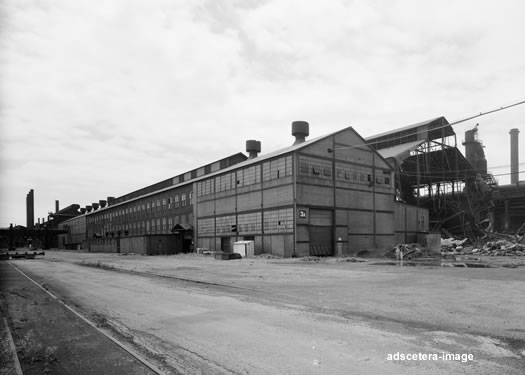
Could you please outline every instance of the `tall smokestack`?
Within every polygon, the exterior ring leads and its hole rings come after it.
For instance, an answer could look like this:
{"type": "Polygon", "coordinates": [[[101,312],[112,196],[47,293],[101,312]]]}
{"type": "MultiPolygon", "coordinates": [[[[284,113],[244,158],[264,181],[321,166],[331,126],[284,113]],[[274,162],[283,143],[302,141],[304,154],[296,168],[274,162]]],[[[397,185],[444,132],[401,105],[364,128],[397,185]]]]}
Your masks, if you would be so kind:
{"type": "Polygon", "coordinates": [[[26,198],[26,227],[29,228],[34,228],[34,191],[32,188],[27,195],[26,198]]]}
{"type": "Polygon", "coordinates": [[[58,213],[59,211],[59,200],[55,200],[55,213],[58,213]]]}
{"type": "Polygon", "coordinates": [[[509,133],[511,137],[510,147],[511,159],[511,184],[519,184],[519,150],[518,141],[519,129],[515,128],[511,129],[509,133]]]}
{"type": "Polygon", "coordinates": [[[296,137],[295,141],[293,145],[299,144],[305,142],[305,138],[309,135],[309,123],[305,121],[296,121],[292,122],[292,135],[296,137]]]}

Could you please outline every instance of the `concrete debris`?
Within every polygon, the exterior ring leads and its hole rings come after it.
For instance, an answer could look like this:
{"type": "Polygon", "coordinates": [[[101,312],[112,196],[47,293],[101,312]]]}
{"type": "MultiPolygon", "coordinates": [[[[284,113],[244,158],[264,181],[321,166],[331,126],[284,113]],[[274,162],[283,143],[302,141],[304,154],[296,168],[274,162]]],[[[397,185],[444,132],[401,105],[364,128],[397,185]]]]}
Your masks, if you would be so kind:
{"type": "Polygon", "coordinates": [[[524,244],[506,239],[502,239],[493,241],[488,241],[483,244],[478,244],[477,246],[471,245],[467,245],[463,240],[461,246],[449,238],[450,241],[446,241],[447,245],[442,245],[442,256],[462,254],[467,255],[503,256],[525,256],[525,244],[524,244]]]}

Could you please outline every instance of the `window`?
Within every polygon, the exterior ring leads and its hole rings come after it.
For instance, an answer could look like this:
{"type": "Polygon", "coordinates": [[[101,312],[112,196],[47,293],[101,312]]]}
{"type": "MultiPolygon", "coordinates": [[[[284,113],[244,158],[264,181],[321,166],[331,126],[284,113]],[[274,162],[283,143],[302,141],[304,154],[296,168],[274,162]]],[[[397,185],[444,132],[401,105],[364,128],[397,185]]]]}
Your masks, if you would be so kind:
{"type": "Polygon", "coordinates": [[[174,207],[177,208],[179,207],[179,196],[177,195],[175,195],[174,202],[174,207]]]}
{"type": "Polygon", "coordinates": [[[162,200],[162,206],[163,210],[166,210],[166,200],[164,197],[162,200]]]}
{"type": "Polygon", "coordinates": [[[186,194],[182,194],[181,197],[181,206],[184,207],[186,206],[186,194]]]}
{"type": "Polygon", "coordinates": [[[214,236],[215,233],[214,228],[214,219],[212,218],[208,218],[206,219],[202,219],[198,220],[198,224],[197,222],[198,228],[199,236],[214,236]]]}
{"type": "Polygon", "coordinates": [[[281,209],[279,210],[274,210],[265,212],[264,219],[264,227],[265,233],[269,233],[290,232],[293,230],[293,209],[281,209]]]}
{"type": "Polygon", "coordinates": [[[191,190],[189,193],[189,201],[190,205],[193,205],[193,193],[191,190]]]}
{"type": "Polygon", "coordinates": [[[172,198],[170,198],[172,197],[168,198],[168,209],[171,209],[172,202],[172,198]]]}
{"type": "Polygon", "coordinates": [[[162,231],[165,232],[167,231],[166,224],[166,218],[163,218],[162,221],[162,231]]]}
{"type": "Polygon", "coordinates": [[[160,207],[161,207],[160,203],[160,199],[158,199],[157,202],[157,211],[160,211],[160,207]]]}
{"type": "Polygon", "coordinates": [[[156,229],[155,224],[155,220],[152,220],[151,223],[151,232],[154,233],[155,233],[156,229]]]}
{"type": "Polygon", "coordinates": [[[292,156],[286,156],[263,163],[262,179],[265,181],[269,180],[276,179],[292,175],[292,156]]]}

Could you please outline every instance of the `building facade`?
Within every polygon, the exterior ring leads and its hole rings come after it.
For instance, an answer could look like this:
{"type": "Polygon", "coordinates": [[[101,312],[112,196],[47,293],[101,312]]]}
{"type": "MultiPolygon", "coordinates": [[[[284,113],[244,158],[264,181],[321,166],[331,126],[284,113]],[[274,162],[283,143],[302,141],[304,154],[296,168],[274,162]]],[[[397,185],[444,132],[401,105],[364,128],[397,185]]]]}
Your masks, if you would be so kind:
{"type": "Polygon", "coordinates": [[[316,255],[336,255],[353,254],[363,250],[382,249],[394,244],[394,208],[391,166],[377,153],[350,127],[338,132],[309,141],[297,140],[291,147],[244,162],[230,169],[222,171],[196,182],[197,246],[214,250],[230,251],[234,242],[240,240],[254,240],[256,253],[269,253],[285,257],[316,255]]]}
{"type": "MultiPolygon", "coordinates": [[[[314,139],[306,140],[309,131],[307,122],[292,123],[293,145],[258,157],[258,150],[249,149],[250,159],[240,153],[122,196],[88,206],[81,216],[64,223],[71,231],[64,240],[64,246],[82,243],[83,250],[95,252],[127,252],[153,254],[169,254],[194,251],[199,248],[217,251],[232,252],[235,241],[246,240],[254,241],[255,254],[267,253],[285,257],[344,255],[361,255],[365,252],[380,253],[394,245],[407,229],[417,232],[428,230],[428,224],[418,222],[416,226],[402,226],[395,224],[401,210],[407,212],[405,207],[395,202],[393,171],[388,162],[351,127],[314,139]],[[85,242],[79,241],[83,221],[85,226],[85,242]]],[[[247,141],[251,148],[255,141],[247,141]]]]}
{"type": "Polygon", "coordinates": [[[194,189],[194,180],[206,175],[234,165],[247,159],[244,154],[239,153],[185,173],[138,190],[115,199],[108,199],[108,204],[104,206],[95,204],[86,207],[85,219],[86,223],[86,250],[94,252],[128,252],[152,254],[169,254],[194,251],[194,237],[193,232],[195,220],[194,189]]]}

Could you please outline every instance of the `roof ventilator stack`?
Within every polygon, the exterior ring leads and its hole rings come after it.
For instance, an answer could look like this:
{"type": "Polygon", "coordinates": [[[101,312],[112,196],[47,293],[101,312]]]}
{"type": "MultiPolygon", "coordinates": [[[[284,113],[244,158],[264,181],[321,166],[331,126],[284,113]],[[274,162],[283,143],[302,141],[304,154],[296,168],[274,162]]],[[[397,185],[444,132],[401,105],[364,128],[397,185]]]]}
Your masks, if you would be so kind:
{"type": "Polygon", "coordinates": [[[305,142],[307,136],[309,136],[309,123],[305,121],[296,121],[292,122],[292,135],[295,137],[295,141],[293,145],[296,145],[305,142]]]}

